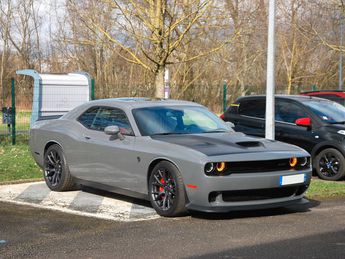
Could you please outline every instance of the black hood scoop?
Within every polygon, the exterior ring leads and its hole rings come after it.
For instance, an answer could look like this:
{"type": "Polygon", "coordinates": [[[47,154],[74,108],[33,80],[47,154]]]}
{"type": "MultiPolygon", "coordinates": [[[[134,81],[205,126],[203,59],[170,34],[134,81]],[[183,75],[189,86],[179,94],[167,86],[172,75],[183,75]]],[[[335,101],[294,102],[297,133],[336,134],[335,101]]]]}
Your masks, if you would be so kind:
{"type": "Polygon", "coordinates": [[[263,143],[256,141],[245,141],[241,142],[236,142],[237,145],[244,147],[258,147],[263,146],[263,143]]]}
{"type": "Polygon", "coordinates": [[[182,146],[196,150],[209,156],[213,156],[239,153],[258,152],[262,152],[267,151],[267,146],[263,143],[264,139],[261,141],[257,141],[256,139],[244,135],[239,133],[235,133],[231,134],[227,133],[220,134],[197,134],[175,135],[159,135],[151,136],[152,139],[166,142],[182,146]]]}

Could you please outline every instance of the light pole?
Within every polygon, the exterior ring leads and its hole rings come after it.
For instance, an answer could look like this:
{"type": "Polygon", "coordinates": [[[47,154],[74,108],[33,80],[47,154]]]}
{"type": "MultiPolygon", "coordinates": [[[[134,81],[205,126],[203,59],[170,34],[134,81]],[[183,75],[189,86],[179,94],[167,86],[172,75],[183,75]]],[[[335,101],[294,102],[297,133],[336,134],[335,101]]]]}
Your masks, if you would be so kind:
{"type": "Polygon", "coordinates": [[[275,140],[275,102],[274,98],[275,88],[275,11],[276,5],[275,0],[269,0],[269,16],[268,39],[267,63],[267,75],[266,98],[266,104],[265,137],[268,139],[275,140]]]}
{"type": "Polygon", "coordinates": [[[343,20],[343,16],[341,13],[340,18],[340,52],[339,69],[339,82],[338,89],[341,90],[342,90],[343,80],[343,35],[344,25],[343,20]]]}

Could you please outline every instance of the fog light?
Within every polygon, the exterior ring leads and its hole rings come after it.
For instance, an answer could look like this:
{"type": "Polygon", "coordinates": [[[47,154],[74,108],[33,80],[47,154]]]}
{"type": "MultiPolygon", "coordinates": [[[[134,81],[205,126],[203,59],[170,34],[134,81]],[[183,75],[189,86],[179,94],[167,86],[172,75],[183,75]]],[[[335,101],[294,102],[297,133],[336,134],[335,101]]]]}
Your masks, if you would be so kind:
{"type": "Polygon", "coordinates": [[[225,170],[225,162],[219,162],[216,164],[216,168],[218,172],[221,172],[225,170]]]}
{"type": "Polygon", "coordinates": [[[290,158],[289,163],[291,167],[295,167],[296,166],[298,161],[296,157],[292,157],[294,158],[290,158]]]}

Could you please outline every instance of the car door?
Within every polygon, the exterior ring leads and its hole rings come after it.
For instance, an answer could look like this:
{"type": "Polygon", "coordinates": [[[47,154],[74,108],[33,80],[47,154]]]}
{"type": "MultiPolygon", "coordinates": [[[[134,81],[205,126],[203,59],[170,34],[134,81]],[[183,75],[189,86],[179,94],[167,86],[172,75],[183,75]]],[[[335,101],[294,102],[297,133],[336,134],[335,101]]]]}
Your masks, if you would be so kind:
{"type": "Polygon", "coordinates": [[[88,177],[93,175],[93,169],[91,171],[88,156],[90,155],[88,151],[89,149],[88,145],[89,143],[87,136],[90,135],[90,128],[100,108],[99,106],[94,106],[89,108],[80,115],[77,119],[77,121],[74,125],[73,130],[73,134],[70,134],[70,138],[64,143],[64,151],[66,154],[66,158],[68,162],[70,173],[76,178],[88,180],[88,177]]]}
{"type": "Polygon", "coordinates": [[[276,131],[276,139],[280,141],[296,145],[310,152],[312,148],[316,143],[317,140],[313,131],[312,132],[312,127],[299,126],[295,124],[296,120],[302,118],[311,118],[311,114],[307,111],[303,105],[293,101],[284,100],[280,99],[276,99],[275,111],[276,131]]]}
{"type": "Polygon", "coordinates": [[[88,152],[87,161],[88,159],[89,170],[90,174],[84,177],[87,180],[111,186],[132,190],[137,183],[137,180],[135,175],[131,173],[131,170],[133,163],[137,163],[137,158],[134,152],[135,137],[132,128],[125,112],[119,108],[109,107],[100,107],[100,108],[90,128],[85,136],[86,141],[85,148],[88,152]],[[105,134],[104,129],[108,126],[118,126],[121,133],[124,137],[123,139],[105,134]]]}
{"type": "Polygon", "coordinates": [[[240,102],[238,108],[237,116],[233,116],[232,121],[235,126],[234,130],[236,131],[245,133],[245,134],[263,137],[265,136],[265,99],[247,99],[240,102]]]}

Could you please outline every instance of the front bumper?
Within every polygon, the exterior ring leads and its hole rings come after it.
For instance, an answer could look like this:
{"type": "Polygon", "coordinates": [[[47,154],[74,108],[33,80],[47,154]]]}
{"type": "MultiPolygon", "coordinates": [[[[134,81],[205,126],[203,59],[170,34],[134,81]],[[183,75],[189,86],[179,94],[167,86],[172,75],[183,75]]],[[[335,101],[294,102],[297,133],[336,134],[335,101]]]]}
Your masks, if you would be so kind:
{"type": "Polygon", "coordinates": [[[225,212],[243,210],[248,210],[263,209],[288,206],[295,204],[304,204],[308,202],[304,197],[305,192],[309,186],[312,174],[311,169],[300,171],[284,171],[261,173],[240,174],[225,176],[214,177],[204,176],[198,184],[195,182],[189,182],[198,188],[188,189],[188,181],[186,185],[187,194],[189,202],[186,207],[190,210],[194,210],[208,212],[225,212]],[[282,185],[281,180],[282,176],[300,175],[304,174],[304,179],[303,183],[282,185]]]}
{"type": "Polygon", "coordinates": [[[235,211],[245,211],[252,210],[269,209],[273,208],[284,207],[294,205],[305,205],[309,203],[309,200],[308,200],[304,198],[295,198],[297,199],[281,202],[277,202],[262,204],[244,205],[240,206],[242,205],[235,206],[237,205],[227,206],[214,206],[206,207],[195,205],[190,203],[186,206],[188,210],[198,211],[210,213],[221,213],[235,211]]]}

